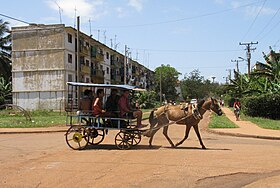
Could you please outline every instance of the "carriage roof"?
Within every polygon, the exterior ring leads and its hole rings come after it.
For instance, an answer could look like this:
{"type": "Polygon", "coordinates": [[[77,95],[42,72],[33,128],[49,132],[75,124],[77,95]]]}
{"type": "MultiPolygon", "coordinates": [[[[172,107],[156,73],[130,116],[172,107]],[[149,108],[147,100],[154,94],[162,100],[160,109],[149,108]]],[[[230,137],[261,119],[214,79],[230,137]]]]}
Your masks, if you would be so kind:
{"type": "Polygon", "coordinates": [[[74,82],[67,82],[67,85],[82,87],[92,87],[109,88],[117,89],[128,90],[145,91],[145,89],[143,89],[137,86],[125,85],[108,84],[98,84],[90,83],[74,82]]]}

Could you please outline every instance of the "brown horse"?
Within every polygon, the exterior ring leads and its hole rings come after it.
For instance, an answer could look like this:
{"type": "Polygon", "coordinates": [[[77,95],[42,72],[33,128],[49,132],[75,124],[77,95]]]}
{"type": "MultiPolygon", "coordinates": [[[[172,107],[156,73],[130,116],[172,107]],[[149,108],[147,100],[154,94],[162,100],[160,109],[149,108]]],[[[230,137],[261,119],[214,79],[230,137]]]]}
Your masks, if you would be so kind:
{"type": "Polygon", "coordinates": [[[145,136],[150,137],[149,142],[150,148],[152,145],[152,141],[155,134],[162,126],[163,128],[163,133],[167,140],[168,140],[172,147],[175,147],[183,143],[188,137],[191,127],[193,127],[199,140],[200,144],[202,147],[202,149],[206,149],[206,148],[203,143],[199,132],[198,124],[203,117],[203,115],[207,110],[211,110],[218,114],[219,116],[223,114],[222,110],[221,109],[217,100],[211,98],[206,101],[204,100],[200,101],[197,107],[199,112],[200,118],[199,118],[192,113],[186,111],[186,109],[179,105],[175,106],[169,105],[160,107],[156,111],[152,111],[149,118],[150,124],[150,129],[144,133],[145,136]],[[169,138],[167,133],[168,131],[168,126],[173,123],[186,125],[185,136],[182,140],[175,145],[173,143],[170,138],[169,138]],[[154,117],[154,113],[155,113],[157,117],[154,117]]]}

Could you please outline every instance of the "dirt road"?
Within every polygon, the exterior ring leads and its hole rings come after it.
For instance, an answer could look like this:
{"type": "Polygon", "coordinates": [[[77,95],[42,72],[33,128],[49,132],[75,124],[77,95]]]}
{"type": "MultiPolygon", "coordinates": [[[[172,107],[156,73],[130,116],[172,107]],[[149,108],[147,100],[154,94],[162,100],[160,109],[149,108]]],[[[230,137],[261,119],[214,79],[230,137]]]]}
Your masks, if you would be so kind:
{"type": "MultiPolygon", "coordinates": [[[[279,161],[280,153],[280,141],[221,136],[208,133],[204,130],[209,119],[207,113],[199,126],[203,129],[201,133],[204,143],[208,149],[202,150],[196,137],[192,129],[190,135],[184,144],[177,148],[170,148],[169,144],[160,131],[156,135],[154,139],[154,148],[148,148],[148,138],[143,138],[139,146],[135,147],[131,150],[117,150],[114,144],[114,137],[117,131],[110,131],[102,145],[97,146],[81,151],[76,151],[72,150],[66,145],[63,133],[41,134],[26,134],[0,135],[0,166],[1,170],[0,181],[0,187],[105,187],[217,187],[262,187],[266,185],[276,186],[280,187],[280,165],[279,161]]],[[[184,130],[185,126],[172,126],[169,131],[169,135],[175,143],[183,138],[184,130]]]]}

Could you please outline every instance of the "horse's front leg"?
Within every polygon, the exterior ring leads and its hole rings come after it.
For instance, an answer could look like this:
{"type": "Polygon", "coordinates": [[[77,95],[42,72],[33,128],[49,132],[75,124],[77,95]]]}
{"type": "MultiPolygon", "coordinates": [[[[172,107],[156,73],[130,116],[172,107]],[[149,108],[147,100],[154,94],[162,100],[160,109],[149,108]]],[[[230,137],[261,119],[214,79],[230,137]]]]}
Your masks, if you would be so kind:
{"type": "Polygon", "coordinates": [[[152,144],[153,138],[156,133],[160,128],[161,127],[155,127],[151,128],[154,129],[150,131],[152,131],[151,134],[149,141],[149,146],[152,147],[152,144]]]}
{"type": "Polygon", "coordinates": [[[180,142],[176,143],[175,147],[177,147],[177,146],[182,144],[188,137],[191,127],[192,126],[186,125],[185,136],[180,142]]]}
{"type": "Polygon", "coordinates": [[[201,138],[198,126],[198,124],[197,124],[193,126],[197,136],[199,140],[200,144],[202,147],[202,149],[206,149],[206,148],[203,143],[201,138]]]}
{"type": "Polygon", "coordinates": [[[168,134],[168,127],[170,126],[167,126],[163,127],[163,133],[164,135],[171,145],[171,147],[175,147],[175,146],[170,138],[169,139],[167,132],[168,134]]]}

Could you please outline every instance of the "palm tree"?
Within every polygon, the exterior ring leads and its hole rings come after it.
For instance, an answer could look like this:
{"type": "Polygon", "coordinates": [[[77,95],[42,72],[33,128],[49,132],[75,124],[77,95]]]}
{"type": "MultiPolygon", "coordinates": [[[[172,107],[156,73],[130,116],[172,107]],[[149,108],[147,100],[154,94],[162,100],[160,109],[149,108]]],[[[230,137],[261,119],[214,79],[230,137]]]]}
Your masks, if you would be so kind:
{"type": "Polygon", "coordinates": [[[0,18],[0,75],[2,78],[3,76],[5,80],[10,81],[11,75],[11,36],[9,33],[8,22],[3,22],[2,18],[1,20],[0,18]]]}
{"type": "Polygon", "coordinates": [[[258,82],[260,85],[264,85],[266,89],[265,88],[266,92],[271,93],[279,92],[280,84],[280,56],[273,51],[271,47],[270,48],[270,59],[263,51],[263,56],[266,62],[266,63],[257,62],[256,65],[256,66],[260,67],[254,70],[256,71],[252,72],[252,74],[254,77],[259,78],[258,81],[258,82]]]}

